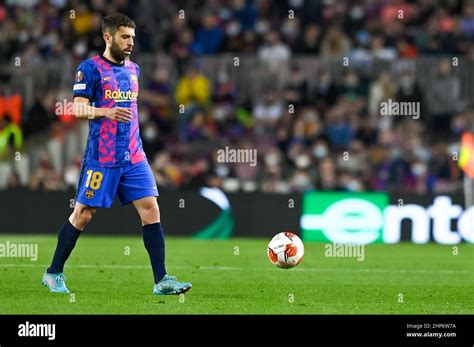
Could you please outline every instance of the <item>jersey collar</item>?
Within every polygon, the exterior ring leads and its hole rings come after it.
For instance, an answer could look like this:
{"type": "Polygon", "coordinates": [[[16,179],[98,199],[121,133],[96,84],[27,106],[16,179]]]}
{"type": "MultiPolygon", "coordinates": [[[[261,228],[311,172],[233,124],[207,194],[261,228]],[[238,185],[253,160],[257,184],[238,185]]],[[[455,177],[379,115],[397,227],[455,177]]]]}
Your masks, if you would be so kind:
{"type": "Polygon", "coordinates": [[[108,63],[114,66],[123,67],[125,64],[125,59],[123,63],[116,63],[111,61],[105,57],[104,57],[102,53],[98,55],[101,56],[99,57],[108,63]]]}

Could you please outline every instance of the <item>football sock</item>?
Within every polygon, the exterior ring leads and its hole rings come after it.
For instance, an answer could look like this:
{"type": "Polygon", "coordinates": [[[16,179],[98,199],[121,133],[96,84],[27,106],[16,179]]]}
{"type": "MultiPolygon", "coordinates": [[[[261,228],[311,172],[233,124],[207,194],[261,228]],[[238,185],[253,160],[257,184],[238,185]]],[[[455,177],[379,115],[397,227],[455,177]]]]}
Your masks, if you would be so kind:
{"type": "Polygon", "coordinates": [[[48,273],[58,273],[63,272],[64,265],[71,253],[81,232],[81,231],[75,228],[68,220],[61,228],[58,235],[58,240],[57,245],[51,265],[47,270],[48,273]]]}
{"type": "Polygon", "coordinates": [[[161,223],[152,223],[154,224],[143,225],[143,238],[145,247],[149,255],[153,271],[155,284],[159,282],[163,278],[166,273],[165,264],[165,244],[164,235],[161,223]]]}

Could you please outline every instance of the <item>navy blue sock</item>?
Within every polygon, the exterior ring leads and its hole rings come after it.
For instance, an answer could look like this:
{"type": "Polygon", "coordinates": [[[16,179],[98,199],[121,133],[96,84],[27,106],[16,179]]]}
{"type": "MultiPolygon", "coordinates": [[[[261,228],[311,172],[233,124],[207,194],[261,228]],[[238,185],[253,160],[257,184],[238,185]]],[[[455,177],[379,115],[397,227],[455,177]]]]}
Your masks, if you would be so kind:
{"type": "Polygon", "coordinates": [[[159,282],[163,278],[166,273],[165,264],[165,244],[164,235],[161,223],[154,223],[154,224],[143,225],[143,238],[145,247],[149,255],[153,271],[155,284],[159,282]]]}
{"type": "Polygon", "coordinates": [[[81,231],[75,228],[68,220],[61,228],[58,235],[58,240],[57,245],[51,265],[47,270],[48,273],[58,273],[63,272],[64,265],[71,253],[81,232],[81,231]]]}

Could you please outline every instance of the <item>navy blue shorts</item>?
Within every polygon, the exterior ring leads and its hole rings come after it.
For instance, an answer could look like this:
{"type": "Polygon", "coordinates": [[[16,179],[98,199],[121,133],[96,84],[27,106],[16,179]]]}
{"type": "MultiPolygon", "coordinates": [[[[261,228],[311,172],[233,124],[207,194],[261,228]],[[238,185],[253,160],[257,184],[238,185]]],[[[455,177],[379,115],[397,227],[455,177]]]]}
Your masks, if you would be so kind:
{"type": "Polygon", "coordinates": [[[147,160],[138,163],[122,167],[116,167],[108,168],[83,165],[80,176],[77,190],[76,201],[85,205],[93,207],[103,207],[108,208],[112,206],[116,194],[121,204],[125,205],[142,198],[146,197],[159,195],[155,179],[147,160]]]}

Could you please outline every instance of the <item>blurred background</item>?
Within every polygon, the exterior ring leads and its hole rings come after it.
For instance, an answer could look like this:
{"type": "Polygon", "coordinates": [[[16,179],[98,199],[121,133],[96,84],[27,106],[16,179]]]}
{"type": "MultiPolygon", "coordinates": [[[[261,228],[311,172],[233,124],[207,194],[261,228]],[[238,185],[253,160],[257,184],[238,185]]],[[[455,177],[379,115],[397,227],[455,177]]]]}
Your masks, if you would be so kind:
{"type": "Polygon", "coordinates": [[[292,0],[126,1],[2,0],[0,9],[0,190],[66,191],[76,189],[88,128],[87,122],[78,120],[59,107],[72,100],[72,85],[76,67],[82,60],[102,52],[104,45],[100,29],[101,17],[112,12],[122,12],[137,21],[136,42],[132,58],[141,66],[139,112],[143,144],[160,189],[193,190],[203,186],[220,188],[226,192],[298,193],[313,190],[362,192],[374,191],[446,194],[463,192],[463,174],[457,163],[462,132],[474,129],[474,2],[467,0],[374,1],[292,0]],[[258,149],[258,165],[218,163],[215,151],[225,147],[258,149]],[[388,100],[420,102],[421,112],[419,119],[407,116],[380,116],[380,104],[388,100]]]}

